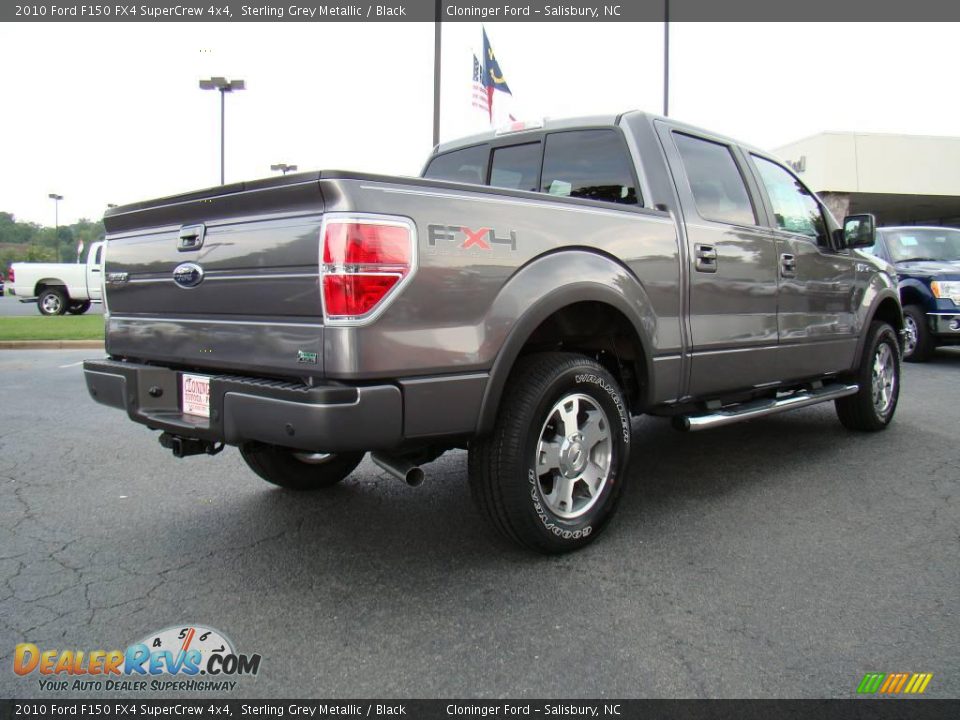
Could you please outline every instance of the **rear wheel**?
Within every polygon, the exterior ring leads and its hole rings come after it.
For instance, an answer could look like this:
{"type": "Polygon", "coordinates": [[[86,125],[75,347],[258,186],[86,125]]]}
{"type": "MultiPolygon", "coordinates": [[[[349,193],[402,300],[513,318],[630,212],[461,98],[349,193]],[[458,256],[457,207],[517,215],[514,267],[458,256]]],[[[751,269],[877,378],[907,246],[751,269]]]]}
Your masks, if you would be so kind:
{"type": "Polygon", "coordinates": [[[80,315],[86,313],[90,309],[91,305],[91,301],[83,301],[85,302],[76,303],[69,305],[68,312],[73,315],[80,315]]]}
{"type": "Polygon", "coordinates": [[[40,294],[38,298],[38,306],[39,312],[43,315],[49,316],[62,315],[66,310],[68,306],[67,298],[65,292],[57,288],[45,288],[40,294]]]}
{"type": "Polygon", "coordinates": [[[545,553],[559,553],[578,549],[596,537],[612,517],[621,494],[629,454],[630,428],[626,402],[616,380],[598,363],[580,354],[553,352],[528,356],[519,362],[505,388],[499,414],[492,435],[471,441],[469,451],[469,475],[471,492],[478,507],[495,529],[512,542],[545,553]]]}
{"type": "Polygon", "coordinates": [[[900,389],[900,356],[896,333],[890,325],[882,322],[873,322],[870,328],[868,339],[856,378],[860,389],[856,394],[835,400],[835,404],[838,416],[842,424],[849,429],[864,431],[878,431],[886,428],[895,413],[900,389]]]}
{"type": "Polygon", "coordinates": [[[926,316],[922,308],[916,305],[909,305],[904,307],[903,311],[906,334],[903,352],[903,360],[909,362],[925,362],[929,360],[935,349],[935,345],[926,321],[926,316]]]}
{"type": "Polygon", "coordinates": [[[245,462],[257,475],[271,483],[287,489],[299,491],[311,491],[333,486],[349,476],[364,458],[364,452],[334,454],[318,453],[310,453],[263,443],[251,442],[240,445],[240,452],[245,462]]]}

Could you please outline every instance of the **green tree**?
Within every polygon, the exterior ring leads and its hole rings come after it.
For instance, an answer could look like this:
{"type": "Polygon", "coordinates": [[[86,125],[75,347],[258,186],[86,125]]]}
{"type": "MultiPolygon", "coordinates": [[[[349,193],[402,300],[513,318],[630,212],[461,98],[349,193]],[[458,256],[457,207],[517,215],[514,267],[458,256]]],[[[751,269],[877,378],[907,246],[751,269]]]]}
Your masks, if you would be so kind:
{"type": "Polygon", "coordinates": [[[84,246],[84,258],[93,243],[103,239],[105,232],[102,221],[83,218],[70,225],[63,225],[58,228],[46,227],[33,223],[18,222],[12,213],[0,211],[0,268],[4,268],[12,262],[28,261],[33,262],[40,261],[47,262],[56,260],[58,244],[61,262],[75,262],[77,258],[77,245],[82,239],[84,246]]]}

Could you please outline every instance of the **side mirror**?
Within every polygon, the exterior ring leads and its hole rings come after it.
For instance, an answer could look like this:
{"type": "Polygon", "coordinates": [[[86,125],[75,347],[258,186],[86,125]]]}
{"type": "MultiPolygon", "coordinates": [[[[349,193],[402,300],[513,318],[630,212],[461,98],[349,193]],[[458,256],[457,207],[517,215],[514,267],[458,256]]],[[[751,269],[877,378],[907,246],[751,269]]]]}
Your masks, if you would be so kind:
{"type": "Polygon", "coordinates": [[[843,223],[843,243],[846,248],[872,247],[875,243],[876,220],[872,213],[846,216],[843,223]]]}

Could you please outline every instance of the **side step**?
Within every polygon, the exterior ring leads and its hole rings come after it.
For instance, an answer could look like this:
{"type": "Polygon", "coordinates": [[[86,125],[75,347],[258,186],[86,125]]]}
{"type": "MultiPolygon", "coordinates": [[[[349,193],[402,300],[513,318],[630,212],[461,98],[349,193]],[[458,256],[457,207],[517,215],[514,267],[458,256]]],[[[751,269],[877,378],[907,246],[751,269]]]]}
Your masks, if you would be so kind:
{"type": "Polygon", "coordinates": [[[674,419],[675,426],[682,430],[693,431],[704,430],[816,404],[855,394],[859,391],[859,385],[835,383],[806,390],[801,390],[783,398],[765,399],[747,402],[714,412],[700,415],[689,415],[679,416],[674,419]]]}

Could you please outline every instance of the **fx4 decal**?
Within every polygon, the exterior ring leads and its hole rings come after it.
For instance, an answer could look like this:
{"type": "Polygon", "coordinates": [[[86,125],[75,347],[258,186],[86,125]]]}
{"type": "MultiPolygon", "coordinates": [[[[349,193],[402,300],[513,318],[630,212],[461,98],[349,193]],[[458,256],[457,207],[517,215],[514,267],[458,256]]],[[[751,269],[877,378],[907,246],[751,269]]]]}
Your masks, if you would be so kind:
{"type": "Polygon", "coordinates": [[[493,229],[484,227],[474,230],[464,226],[459,226],[435,224],[429,224],[428,229],[428,245],[435,248],[439,241],[454,243],[458,243],[461,249],[468,249],[472,247],[476,247],[481,250],[492,250],[494,245],[500,245],[509,246],[511,251],[517,251],[517,235],[515,231],[509,231],[509,237],[497,237],[493,229]]]}

